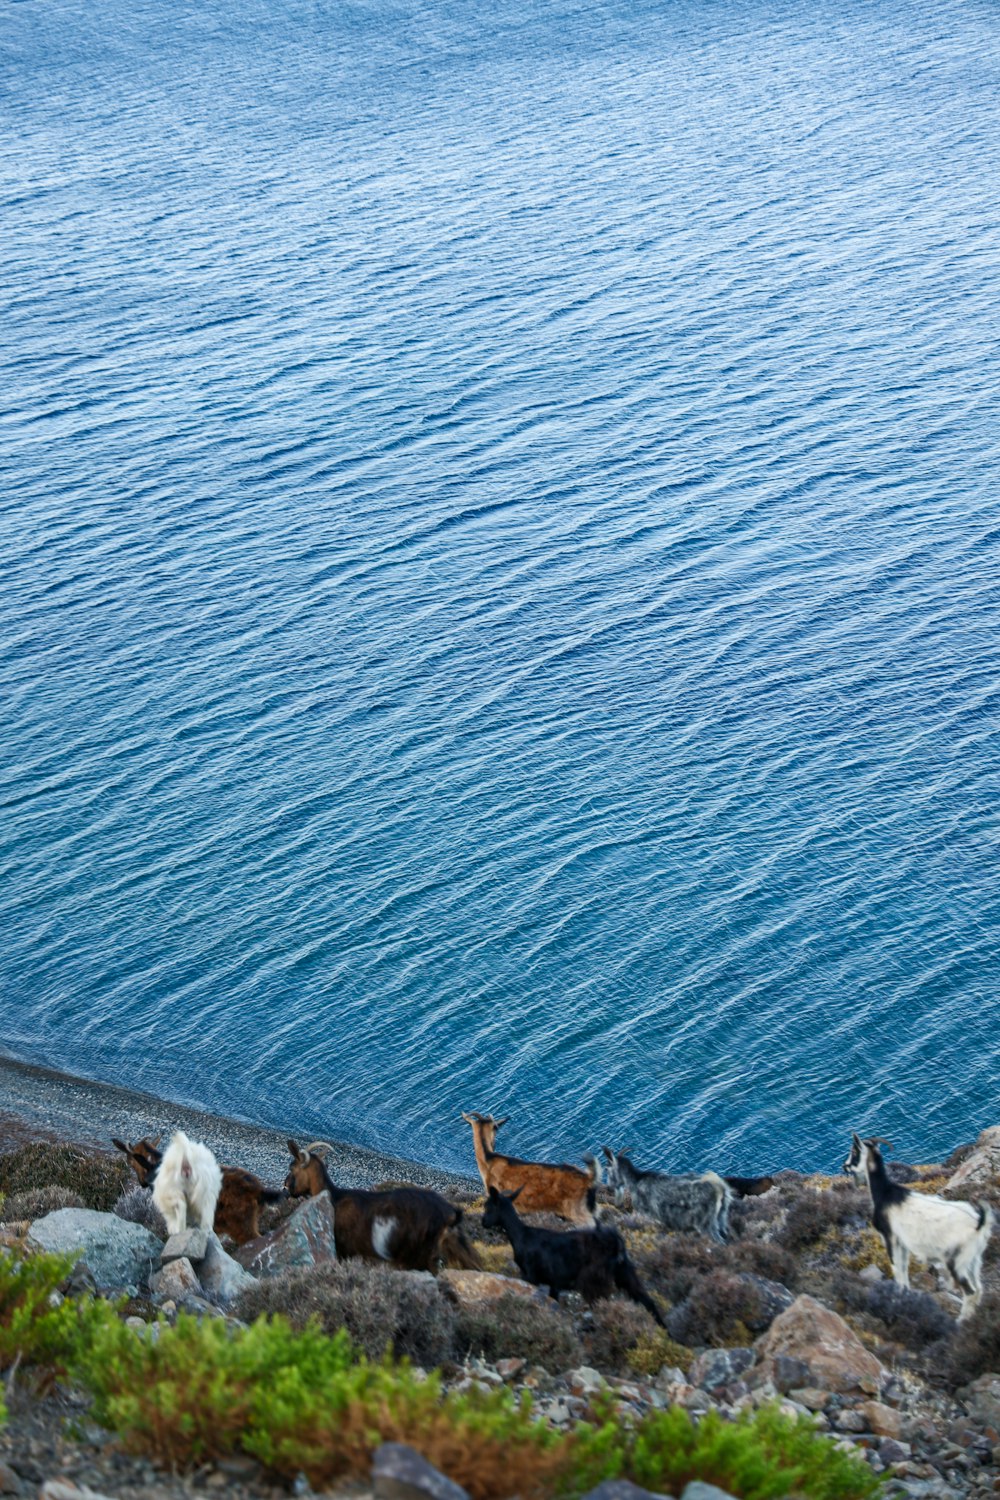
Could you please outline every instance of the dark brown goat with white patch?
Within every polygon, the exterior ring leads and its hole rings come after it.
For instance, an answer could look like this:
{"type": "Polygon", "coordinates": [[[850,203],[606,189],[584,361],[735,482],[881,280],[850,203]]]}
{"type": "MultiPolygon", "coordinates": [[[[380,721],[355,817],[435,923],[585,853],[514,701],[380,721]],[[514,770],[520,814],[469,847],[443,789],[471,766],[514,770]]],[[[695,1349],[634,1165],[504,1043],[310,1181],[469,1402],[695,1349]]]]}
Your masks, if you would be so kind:
{"type": "Polygon", "coordinates": [[[509,1117],[500,1120],[476,1113],[463,1113],[462,1119],[472,1127],[477,1165],[485,1190],[494,1188],[502,1192],[520,1191],[519,1206],[523,1213],[550,1212],[574,1224],[591,1227],[595,1222],[597,1163],[590,1157],[586,1171],[572,1165],[531,1162],[497,1153],[494,1148],[497,1131],[509,1117]]]}
{"type": "Polygon", "coordinates": [[[329,1148],[328,1143],[316,1142],[304,1149],[293,1140],[287,1142],[292,1161],[284,1186],[291,1197],[317,1196],[327,1191],[334,1206],[334,1234],[337,1256],[389,1262],[403,1269],[435,1271],[442,1260],[467,1268],[480,1268],[480,1263],[461,1226],[463,1211],[432,1190],[408,1185],[384,1190],[345,1189],[334,1184],[318,1151],[329,1148]]]}
{"type": "MultiPolygon", "coordinates": [[[[214,1216],[214,1230],[219,1235],[226,1235],[237,1244],[244,1244],[260,1236],[259,1215],[261,1207],[283,1200],[287,1195],[284,1189],[269,1189],[254,1173],[239,1167],[226,1166],[221,1168],[222,1184],[214,1216]]],[[[126,1156],[141,1186],[152,1188],[163,1156],[159,1146],[162,1136],[142,1138],[131,1146],[113,1137],[112,1144],[126,1156]]]]}

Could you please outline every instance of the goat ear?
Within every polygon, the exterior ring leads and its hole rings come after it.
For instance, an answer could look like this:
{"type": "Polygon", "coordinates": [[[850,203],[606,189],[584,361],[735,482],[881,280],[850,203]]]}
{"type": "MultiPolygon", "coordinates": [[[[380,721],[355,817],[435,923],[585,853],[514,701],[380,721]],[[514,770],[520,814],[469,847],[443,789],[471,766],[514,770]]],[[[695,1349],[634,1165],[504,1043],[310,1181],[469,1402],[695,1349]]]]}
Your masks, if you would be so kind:
{"type": "Polygon", "coordinates": [[[116,1138],[111,1138],[114,1147],[127,1155],[131,1155],[131,1151],[130,1147],[120,1140],[116,1138]]]}
{"type": "Polygon", "coordinates": [[[498,1191],[495,1186],[491,1185],[488,1190],[488,1199],[491,1201],[497,1201],[499,1197],[498,1191]]]}
{"type": "Polygon", "coordinates": [[[606,1159],[610,1162],[614,1160],[614,1153],[610,1147],[606,1145],[604,1145],[600,1148],[606,1159]]]}
{"type": "Polygon", "coordinates": [[[147,1142],[151,1149],[156,1149],[163,1138],[162,1132],[147,1142]]]}
{"type": "Polygon", "coordinates": [[[510,1117],[504,1117],[500,1119],[496,1119],[490,1116],[490,1121],[493,1125],[495,1130],[500,1128],[503,1125],[507,1123],[510,1117]]]}
{"type": "Polygon", "coordinates": [[[510,1194],[505,1195],[510,1203],[514,1203],[523,1191],[524,1185],[523,1183],[510,1194]]]}
{"type": "Polygon", "coordinates": [[[470,1125],[474,1126],[477,1122],[477,1118],[475,1115],[464,1112],[460,1115],[462,1120],[470,1125]]]}
{"type": "Polygon", "coordinates": [[[299,1145],[294,1139],[289,1138],[286,1143],[289,1151],[293,1158],[299,1159],[303,1154],[299,1145]]]}
{"type": "Polygon", "coordinates": [[[862,1143],[861,1139],[856,1132],[852,1132],[852,1144],[860,1151],[863,1143],[862,1143]]]}

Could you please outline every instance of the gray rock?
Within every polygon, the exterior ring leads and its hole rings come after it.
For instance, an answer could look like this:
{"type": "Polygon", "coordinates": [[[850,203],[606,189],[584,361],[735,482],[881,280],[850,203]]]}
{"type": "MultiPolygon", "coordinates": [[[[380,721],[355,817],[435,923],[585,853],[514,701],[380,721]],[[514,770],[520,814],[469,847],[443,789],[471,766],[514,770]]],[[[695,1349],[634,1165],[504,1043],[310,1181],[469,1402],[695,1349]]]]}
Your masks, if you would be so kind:
{"type": "Polygon", "coordinates": [[[78,1486],[70,1481],[51,1479],[42,1484],[39,1494],[39,1500],[110,1500],[107,1496],[84,1486],[78,1486]]]}
{"type": "Polygon", "coordinates": [[[869,1284],[875,1284],[884,1280],[884,1274],[879,1266],[873,1263],[863,1268],[859,1274],[861,1280],[869,1284]]]}
{"type": "Polygon", "coordinates": [[[23,1492],[22,1484],[18,1475],[4,1462],[0,1459],[0,1495],[7,1496],[20,1496],[23,1492]]]}
{"type": "Polygon", "coordinates": [[[398,1443],[384,1443],[373,1454],[372,1476],[373,1488],[380,1500],[469,1500],[467,1492],[438,1471],[413,1449],[407,1445],[398,1443]]]}
{"type": "Polygon", "coordinates": [[[784,1355],[777,1355],[773,1361],[772,1379],[777,1391],[784,1394],[797,1387],[807,1387],[811,1379],[809,1367],[803,1360],[784,1355]]]}
{"type": "Polygon", "coordinates": [[[201,1297],[202,1286],[189,1260],[183,1258],[171,1261],[150,1277],[150,1289],[154,1296],[182,1301],[191,1296],[201,1297]]]}
{"type": "Polygon", "coordinates": [[[711,1349],[698,1356],[693,1363],[688,1376],[690,1383],[707,1391],[713,1391],[731,1384],[753,1365],[755,1356],[753,1350],[743,1347],[728,1349],[711,1349]]]}
{"type": "Polygon", "coordinates": [[[35,1248],[52,1253],[77,1253],[89,1271],[97,1288],[101,1290],[117,1290],[132,1284],[139,1286],[146,1285],[159,1257],[161,1242],[144,1227],[95,1210],[66,1208],[58,1210],[35,1222],[29,1231],[27,1243],[35,1248]]]}
{"type": "Polygon", "coordinates": [[[203,1290],[228,1303],[235,1299],[240,1292],[256,1283],[256,1278],[226,1252],[214,1232],[208,1236],[205,1256],[197,1270],[203,1290]]]}
{"type": "Polygon", "coordinates": [[[164,1245],[161,1254],[161,1263],[165,1265],[169,1262],[185,1258],[193,1265],[205,1259],[209,1236],[209,1231],[202,1227],[192,1227],[171,1235],[164,1245]]]}
{"type": "Polygon", "coordinates": [[[731,1494],[713,1485],[700,1481],[693,1481],[686,1486],[680,1500],[736,1500],[731,1494]]]}
{"type": "Polygon", "coordinates": [[[329,1194],[324,1192],[315,1197],[309,1198],[272,1234],[251,1243],[249,1258],[241,1257],[243,1265],[254,1277],[263,1278],[277,1276],[290,1269],[314,1266],[335,1260],[334,1211],[329,1194]]]}
{"type": "Polygon", "coordinates": [[[587,1493],[581,1500],[671,1500],[671,1497],[659,1492],[651,1492],[624,1479],[606,1480],[587,1493]]]}

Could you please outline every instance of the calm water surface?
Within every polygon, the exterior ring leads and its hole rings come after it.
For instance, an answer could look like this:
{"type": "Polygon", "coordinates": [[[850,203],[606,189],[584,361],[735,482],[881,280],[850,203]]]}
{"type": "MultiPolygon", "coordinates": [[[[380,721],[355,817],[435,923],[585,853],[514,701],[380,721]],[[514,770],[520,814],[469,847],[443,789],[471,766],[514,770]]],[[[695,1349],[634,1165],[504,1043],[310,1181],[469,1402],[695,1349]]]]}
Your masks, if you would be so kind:
{"type": "Polygon", "coordinates": [[[1000,1118],[1000,768],[1000,11],[982,0],[750,3],[630,0],[358,0],[0,0],[0,1046],[28,1059],[453,1165],[472,1165],[461,1109],[502,1109],[509,1148],[574,1155],[607,1139],[674,1167],[838,1164],[850,1127],[877,1129],[920,1160],[1000,1118]]]}

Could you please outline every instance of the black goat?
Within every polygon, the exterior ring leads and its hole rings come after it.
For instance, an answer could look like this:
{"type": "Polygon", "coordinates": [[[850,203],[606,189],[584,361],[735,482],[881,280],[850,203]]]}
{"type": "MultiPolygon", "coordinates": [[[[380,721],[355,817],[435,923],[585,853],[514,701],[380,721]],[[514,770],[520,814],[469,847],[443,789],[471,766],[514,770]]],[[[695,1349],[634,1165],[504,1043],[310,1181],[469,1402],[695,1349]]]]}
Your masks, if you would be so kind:
{"type": "Polygon", "coordinates": [[[562,1291],[577,1291],[589,1302],[610,1296],[616,1288],[646,1308],[661,1327],[665,1326],[659,1310],[641,1283],[618,1231],[601,1223],[592,1228],[559,1232],[529,1226],[522,1221],[513,1205],[521,1190],[506,1194],[491,1186],[482,1221],[484,1228],[502,1228],[511,1244],[515,1260],[523,1277],[532,1284],[547,1287],[553,1299],[562,1291]]]}

